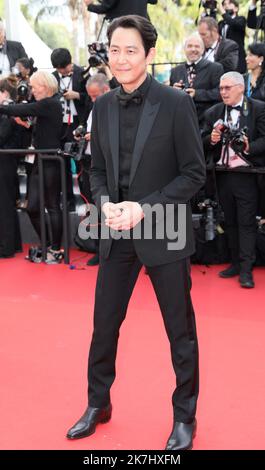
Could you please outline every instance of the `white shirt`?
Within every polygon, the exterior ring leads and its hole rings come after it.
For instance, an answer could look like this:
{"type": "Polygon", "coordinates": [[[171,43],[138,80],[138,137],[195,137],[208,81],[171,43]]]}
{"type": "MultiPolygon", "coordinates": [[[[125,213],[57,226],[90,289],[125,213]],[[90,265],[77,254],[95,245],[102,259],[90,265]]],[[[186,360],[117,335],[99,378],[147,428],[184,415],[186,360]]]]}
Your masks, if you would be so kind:
{"type": "Polygon", "coordinates": [[[218,45],[218,40],[214,42],[211,47],[208,51],[205,51],[203,58],[208,60],[212,62],[216,61],[215,60],[215,51],[218,45]]]}
{"type": "MultiPolygon", "coordinates": [[[[89,114],[89,116],[87,120],[87,133],[90,133],[91,132],[92,122],[92,109],[89,114]]],[[[86,148],[85,154],[91,155],[91,143],[89,140],[86,148]]]]}
{"type": "MultiPolygon", "coordinates": [[[[67,100],[62,97],[61,102],[62,100],[63,110],[63,123],[73,123],[73,116],[77,116],[77,113],[75,105],[73,100],[67,100]]],[[[73,89],[72,87],[73,75],[65,77],[64,76],[63,78],[61,74],[59,74],[60,80],[60,89],[63,93],[64,89],[66,91],[72,91],[73,89]]]]}
{"type": "Polygon", "coordinates": [[[0,54],[0,72],[1,78],[3,78],[9,75],[11,71],[10,64],[8,57],[8,56],[1,51],[0,54]]]}

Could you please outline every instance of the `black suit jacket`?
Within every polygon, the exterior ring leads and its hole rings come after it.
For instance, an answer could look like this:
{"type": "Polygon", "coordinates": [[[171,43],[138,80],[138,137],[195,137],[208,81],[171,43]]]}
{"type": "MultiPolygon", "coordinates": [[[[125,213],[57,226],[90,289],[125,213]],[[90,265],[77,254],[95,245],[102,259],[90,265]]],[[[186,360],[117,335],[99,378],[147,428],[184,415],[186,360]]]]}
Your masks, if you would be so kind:
{"type": "MultiPolygon", "coordinates": [[[[255,166],[264,166],[265,162],[265,105],[263,102],[250,98],[247,99],[248,105],[248,116],[241,115],[240,122],[240,129],[247,125],[248,129],[248,134],[250,145],[249,155],[246,158],[255,166]]],[[[214,125],[218,119],[224,119],[225,113],[225,106],[223,103],[219,103],[208,110],[205,114],[205,123],[202,135],[205,150],[213,157],[214,161],[218,161],[221,155],[221,144],[211,145],[210,140],[210,136],[214,125]]]]}
{"type": "MultiPolygon", "coordinates": [[[[200,125],[203,121],[204,111],[221,100],[219,89],[220,78],[223,73],[223,68],[221,64],[202,59],[196,66],[196,75],[193,86],[196,91],[194,100],[200,125]]],[[[176,82],[183,80],[184,84],[188,82],[187,69],[185,64],[182,64],[172,69],[170,77],[170,85],[172,86],[176,82]]]]}
{"type": "Polygon", "coordinates": [[[223,20],[219,22],[219,31],[221,35],[224,25],[228,25],[227,31],[225,37],[234,41],[238,44],[239,48],[239,58],[237,70],[240,73],[245,73],[246,69],[246,62],[245,57],[246,57],[244,45],[245,39],[246,21],[245,17],[241,16],[237,16],[233,19],[227,12],[223,16],[223,20]]]}
{"type": "Polygon", "coordinates": [[[111,20],[118,17],[125,15],[134,14],[148,18],[147,11],[147,3],[153,4],[157,4],[157,0],[102,0],[101,5],[88,5],[88,11],[100,14],[106,14],[106,18],[111,20]]]}
{"type": "MultiPolygon", "coordinates": [[[[139,124],[132,158],[129,187],[129,200],[152,205],[159,204],[172,204],[176,221],[178,212],[178,203],[186,204],[187,211],[186,232],[186,247],[179,251],[169,251],[167,247],[168,239],[166,235],[161,239],[142,239],[134,240],[135,249],[141,261],[145,264],[151,266],[168,263],[189,256],[194,250],[192,218],[189,201],[204,183],[205,179],[205,164],[201,141],[195,109],[192,100],[186,93],[161,84],[152,79],[145,101],[139,124]]],[[[93,119],[91,136],[92,152],[91,183],[93,198],[99,209],[101,204],[101,196],[109,197],[110,201],[115,203],[119,201],[119,104],[116,97],[119,87],[97,99],[93,109],[93,119]]],[[[100,239],[100,252],[106,259],[110,252],[112,240],[100,239]]],[[[153,231],[157,225],[152,223],[152,217],[145,216],[153,231]]]]}
{"type": "Polygon", "coordinates": [[[15,41],[7,40],[4,46],[3,51],[3,52],[7,54],[10,64],[10,68],[14,67],[14,66],[18,59],[20,59],[24,57],[28,57],[26,53],[24,48],[20,42],[15,41]]]}
{"type": "MultiPolygon", "coordinates": [[[[76,99],[74,102],[78,116],[80,124],[82,124],[85,122],[86,114],[86,106],[88,106],[89,101],[85,86],[85,82],[84,78],[82,74],[84,69],[74,64],[73,71],[73,76],[72,89],[80,94],[80,100],[76,99]]],[[[54,70],[53,74],[57,80],[59,87],[60,85],[60,77],[58,72],[54,70]]]]}
{"type": "Polygon", "coordinates": [[[236,71],[238,66],[239,56],[239,48],[237,43],[229,39],[227,39],[221,38],[221,39],[215,53],[215,62],[218,62],[222,64],[225,73],[229,71],[236,71]]]}

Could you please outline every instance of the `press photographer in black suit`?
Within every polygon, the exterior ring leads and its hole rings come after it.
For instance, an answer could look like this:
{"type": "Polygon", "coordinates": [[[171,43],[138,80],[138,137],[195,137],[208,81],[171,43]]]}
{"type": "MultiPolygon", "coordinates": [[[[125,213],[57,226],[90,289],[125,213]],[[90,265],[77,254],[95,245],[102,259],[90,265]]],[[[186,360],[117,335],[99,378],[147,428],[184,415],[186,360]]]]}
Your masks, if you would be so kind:
{"type": "Polygon", "coordinates": [[[99,14],[105,14],[107,20],[112,20],[115,18],[125,15],[134,14],[148,18],[147,9],[147,4],[157,4],[157,0],[101,0],[99,5],[93,5],[93,0],[84,0],[87,6],[89,12],[93,12],[99,14]]]}
{"type": "Polygon", "coordinates": [[[112,237],[100,238],[100,263],[97,282],[94,317],[94,329],[88,364],[88,407],[84,415],[68,432],[67,437],[74,440],[94,433],[97,423],[109,421],[112,411],[110,390],[115,377],[115,364],[120,326],[125,318],[128,304],[142,265],[146,266],[160,306],[171,349],[172,361],[178,385],[173,394],[174,426],[166,448],[172,450],[191,449],[196,426],[195,416],[198,393],[198,352],[194,313],[190,295],[189,255],[194,251],[192,220],[189,201],[205,182],[205,165],[195,108],[188,94],[159,83],[147,74],[147,67],[154,59],[157,34],[155,28],[147,19],[134,15],[130,15],[113,20],[108,30],[110,67],[121,86],[97,99],[93,108],[91,188],[97,207],[102,210],[106,226],[111,228],[112,237]],[[181,202],[187,210],[186,217],[178,224],[179,236],[183,229],[186,233],[186,242],[170,250],[169,239],[166,233],[159,237],[155,233],[161,222],[177,221],[181,202]],[[147,212],[150,207],[159,206],[164,213],[157,219],[147,212]],[[133,237],[136,227],[141,231],[139,238],[133,237]],[[163,210],[171,208],[172,220],[163,210]],[[143,224],[150,231],[147,238],[143,231],[143,224]]]}
{"type": "MultiPolygon", "coordinates": [[[[19,117],[31,116],[36,118],[35,123],[33,144],[36,149],[56,149],[60,148],[60,140],[62,129],[62,112],[59,98],[57,81],[53,75],[45,71],[38,71],[31,76],[30,83],[32,87],[32,92],[36,101],[31,103],[27,103],[4,105],[0,105],[0,115],[19,117]]],[[[62,214],[60,206],[61,179],[60,172],[60,168],[58,162],[52,161],[46,161],[44,164],[44,174],[45,206],[50,217],[52,240],[49,239],[47,230],[47,238],[50,242],[47,252],[47,258],[46,262],[49,264],[56,264],[62,261],[61,245],[62,231],[62,214]]],[[[39,175],[38,170],[37,158],[35,158],[29,184],[29,191],[27,211],[33,226],[39,237],[41,236],[40,219],[39,175]]],[[[30,250],[28,258],[32,261],[39,262],[42,257],[30,259],[30,250]]]]}
{"type": "Polygon", "coordinates": [[[224,72],[232,71],[237,70],[239,57],[239,48],[235,41],[228,39],[222,38],[219,33],[218,28],[218,23],[214,18],[210,17],[203,17],[198,23],[198,31],[204,43],[205,47],[204,59],[219,63],[223,66],[224,72]]]}
{"type": "MultiPolygon", "coordinates": [[[[72,62],[72,58],[69,50],[65,48],[56,48],[51,55],[51,60],[53,67],[56,69],[53,73],[58,83],[58,85],[63,112],[63,129],[61,141],[61,147],[64,148],[65,143],[73,141],[73,131],[81,124],[83,124],[86,112],[86,104],[87,96],[85,86],[85,81],[83,75],[83,69],[72,62]]],[[[68,208],[71,210],[75,210],[75,203],[73,191],[73,185],[70,159],[66,159],[67,185],[68,208]]]]}
{"type": "Polygon", "coordinates": [[[17,60],[23,57],[28,57],[21,43],[16,41],[6,40],[6,33],[4,25],[0,18],[0,75],[5,76],[9,75],[11,71],[12,73],[17,60]]]}
{"type": "Polygon", "coordinates": [[[178,65],[178,66],[172,69],[170,77],[170,85],[180,89],[184,89],[193,99],[196,107],[200,128],[202,127],[204,114],[206,110],[221,100],[219,89],[219,84],[220,78],[223,73],[223,69],[222,65],[218,63],[214,63],[202,58],[204,51],[204,44],[199,34],[195,33],[187,38],[184,45],[184,49],[187,60],[186,63],[178,65]]]}
{"type": "Polygon", "coordinates": [[[219,27],[219,31],[222,37],[233,40],[238,44],[239,48],[239,59],[238,64],[237,71],[241,73],[245,73],[246,69],[246,63],[245,56],[246,58],[244,42],[245,44],[246,24],[246,20],[244,16],[238,16],[239,6],[239,2],[235,0],[223,0],[220,9],[223,19],[218,23],[219,27]]]}
{"type": "MultiPolygon", "coordinates": [[[[0,259],[5,258],[10,258],[14,256],[16,252],[21,250],[21,242],[19,224],[16,209],[16,182],[17,158],[13,155],[0,155],[0,259]]],[[[0,114],[0,148],[5,149],[18,148],[20,140],[19,135],[19,128],[14,119],[0,114]]],[[[16,80],[9,78],[5,78],[0,81],[0,105],[9,104],[16,102],[17,95],[16,80]]]]}
{"type": "Polygon", "coordinates": [[[223,278],[239,276],[240,286],[247,288],[254,288],[252,270],[255,259],[257,200],[256,174],[233,172],[236,167],[246,167],[250,165],[263,166],[265,162],[264,156],[265,152],[265,106],[262,102],[249,98],[244,97],[244,77],[237,72],[231,72],[221,76],[220,89],[223,102],[214,106],[205,113],[205,127],[202,135],[206,151],[210,153],[217,164],[229,167],[231,171],[217,173],[218,192],[224,212],[226,228],[231,253],[232,263],[228,268],[218,274],[223,278]],[[230,138],[228,147],[224,145],[222,138],[224,134],[223,125],[219,120],[223,121],[225,125],[239,130],[247,126],[247,135],[242,136],[244,144],[240,154],[233,147],[230,138]]]}

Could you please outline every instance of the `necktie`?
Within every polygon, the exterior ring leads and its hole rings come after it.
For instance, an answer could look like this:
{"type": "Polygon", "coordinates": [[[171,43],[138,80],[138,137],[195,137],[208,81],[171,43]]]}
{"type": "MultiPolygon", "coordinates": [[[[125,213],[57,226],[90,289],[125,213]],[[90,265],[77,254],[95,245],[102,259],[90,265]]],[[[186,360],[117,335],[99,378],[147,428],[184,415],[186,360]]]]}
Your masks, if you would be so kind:
{"type": "Polygon", "coordinates": [[[121,88],[116,95],[117,98],[122,106],[127,107],[130,103],[134,102],[135,104],[139,105],[142,103],[143,97],[141,93],[138,89],[131,93],[123,93],[121,88]]]}

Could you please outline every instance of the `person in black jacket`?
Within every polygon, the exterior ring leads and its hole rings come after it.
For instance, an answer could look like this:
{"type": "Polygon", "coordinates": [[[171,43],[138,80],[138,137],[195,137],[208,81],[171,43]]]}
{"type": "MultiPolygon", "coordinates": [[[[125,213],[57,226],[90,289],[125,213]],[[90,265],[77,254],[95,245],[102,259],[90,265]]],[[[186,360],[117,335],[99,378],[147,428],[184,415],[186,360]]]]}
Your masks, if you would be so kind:
{"type": "Polygon", "coordinates": [[[239,59],[238,64],[237,71],[241,73],[245,73],[246,69],[245,50],[244,44],[245,40],[246,26],[246,20],[244,16],[238,16],[239,7],[239,3],[235,0],[223,0],[220,9],[223,19],[218,23],[219,27],[219,31],[222,37],[233,40],[238,44],[239,48],[239,59]]]}
{"type": "MultiPolygon", "coordinates": [[[[21,244],[19,224],[16,209],[16,172],[17,166],[16,157],[12,155],[0,155],[0,258],[10,258],[14,256],[16,252],[21,250],[21,244]]],[[[0,115],[0,148],[3,149],[17,148],[19,140],[18,130],[18,126],[13,118],[10,118],[4,115],[0,115]]],[[[6,103],[12,103],[12,100],[16,100],[16,86],[8,78],[0,80],[0,106],[6,103]]]]}
{"type": "Polygon", "coordinates": [[[223,66],[224,72],[233,71],[237,70],[239,57],[239,48],[235,41],[228,39],[222,38],[219,33],[218,28],[218,23],[214,18],[210,17],[203,17],[198,23],[198,31],[204,43],[205,47],[204,59],[209,60],[213,62],[219,62],[223,66]]]}
{"type": "Polygon", "coordinates": [[[172,69],[170,77],[170,85],[180,89],[184,89],[193,99],[196,107],[200,128],[202,127],[204,114],[206,110],[221,100],[219,89],[219,84],[220,78],[223,73],[223,68],[221,64],[209,61],[202,58],[204,51],[204,44],[198,33],[195,33],[187,38],[184,45],[184,49],[187,60],[184,64],[181,64],[172,69]]]}
{"type": "MultiPolygon", "coordinates": [[[[36,102],[25,104],[14,104],[6,106],[0,105],[0,115],[15,116],[20,117],[31,116],[36,118],[33,143],[36,149],[59,149],[62,129],[62,112],[61,105],[58,94],[58,87],[56,79],[52,74],[42,71],[38,71],[32,75],[30,81],[36,102]]],[[[47,259],[47,263],[53,264],[61,261],[62,255],[60,251],[62,232],[62,217],[60,205],[60,170],[58,162],[51,161],[44,164],[45,205],[50,217],[52,235],[51,246],[48,250],[47,259]]],[[[27,210],[33,225],[39,237],[41,236],[39,206],[39,184],[37,158],[35,158],[34,165],[30,178],[29,187],[28,205],[27,210]]]]}
{"type": "Polygon", "coordinates": [[[120,326],[125,318],[129,301],[143,263],[147,267],[161,310],[171,348],[171,357],[178,384],[173,393],[172,400],[174,417],[173,430],[166,445],[167,450],[191,449],[196,427],[196,406],[198,394],[198,350],[194,314],[190,293],[191,282],[190,278],[189,257],[194,248],[190,199],[205,182],[205,163],[195,108],[192,100],[188,94],[159,83],[147,73],[147,68],[154,58],[157,33],[152,24],[145,18],[133,14],[113,20],[108,30],[110,66],[113,74],[122,85],[98,98],[94,104],[91,135],[92,164],[91,171],[91,190],[96,205],[103,217],[101,226],[111,228],[111,234],[100,238],[100,263],[97,284],[94,315],[94,329],[88,364],[88,407],[84,415],[66,434],[69,439],[81,438],[93,434],[98,423],[110,421],[112,410],[110,392],[115,376],[115,365],[120,326]],[[187,211],[177,228],[182,234],[161,232],[161,224],[177,224],[180,209],[187,211]],[[149,211],[159,207],[161,211],[158,217],[153,217],[149,211]],[[184,231],[185,235],[181,243],[173,246],[168,243],[182,238],[184,231]]]}
{"type": "Polygon", "coordinates": [[[205,114],[205,125],[202,135],[206,151],[211,153],[214,161],[219,165],[230,168],[230,172],[217,172],[218,193],[224,211],[226,228],[231,253],[232,263],[228,268],[218,274],[221,278],[228,278],[239,275],[240,285],[245,288],[254,288],[252,270],[255,259],[257,196],[256,174],[233,172],[236,167],[247,167],[251,165],[264,166],[265,142],[265,104],[259,101],[244,97],[244,77],[237,72],[229,72],[222,76],[220,82],[220,90],[223,102],[212,107],[205,114]],[[248,132],[244,139],[244,147],[240,155],[231,145],[228,146],[227,161],[225,157],[225,148],[222,138],[222,125],[219,120],[223,121],[227,126],[232,126],[239,130],[247,126],[248,132]]]}
{"type": "Polygon", "coordinates": [[[88,11],[93,12],[99,14],[106,14],[106,19],[109,20],[125,15],[134,14],[148,18],[147,9],[147,3],[151,4],[156,5],[158,0],[102,0],[99,5],[93,5],[91,4],[93,0],[84,0],[87,6],[88,11]]]}
{"type": "Polygon", "coordinates": [[[21,43],[16,41],[11,41],[6,39],[6,34],[4,24],[0,19],[0,75],[5,76],[9,75],[10,73],[14,71],[14,67],[18,59],[24,57],[28,57],[21,43]]]}
{"type": "MultiPolygon", "coordinates": [[[[53,73],[58,83],[59,90],[63,113],[63,131],[61,141],[61,147],[64,148],[65,143],[73,141],[73,132],[79,125],[84,123],[84,119],[86,111],[85,109],[87,97],[85,86],[85,81],[83,75],[83,69],[72,62],[72,58],[69,50],[65,48],[56,48],[51,55],[51,61],[53,66],[56,70],[53,73]]],[[[75,203],[74,199],[71,166],[70,158],[66,162],[67,185],[68,206],[70,210],[75,210],[75,203]]]]}

